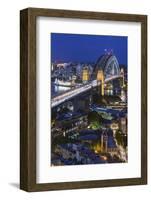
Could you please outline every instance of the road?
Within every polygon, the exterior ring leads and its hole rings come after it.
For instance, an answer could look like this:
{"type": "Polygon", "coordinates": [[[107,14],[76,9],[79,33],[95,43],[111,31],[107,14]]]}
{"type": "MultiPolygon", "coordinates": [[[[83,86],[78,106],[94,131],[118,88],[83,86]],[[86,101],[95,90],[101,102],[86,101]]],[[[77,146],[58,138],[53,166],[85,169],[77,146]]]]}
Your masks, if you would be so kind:
{"type": "MultiPolygon", "coordinates": [[[[101,83],[96,80],[94,80],[88,83],[73,89],[68,91],[65,93],[55,97],[51,99],[51,107],[54,107],[74,97],[93,88],[95,87],[99,84],[101,83]]],[[[109,78],[105,79],[105,83],[117,78],[121,77],[121,75],[117,75],[119,76],[113,76],[109,78]]]]}

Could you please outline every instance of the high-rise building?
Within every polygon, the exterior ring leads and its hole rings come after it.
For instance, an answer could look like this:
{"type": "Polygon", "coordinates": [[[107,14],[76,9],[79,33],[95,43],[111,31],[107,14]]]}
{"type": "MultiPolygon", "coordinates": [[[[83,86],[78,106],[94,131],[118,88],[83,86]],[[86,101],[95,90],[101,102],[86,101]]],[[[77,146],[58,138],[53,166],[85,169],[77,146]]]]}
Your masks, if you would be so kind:
{"type": "Polygon", "coordinates": [[[73,87],[75,85],[75,81],[77,78],[74,74],[71,78],[71,83],[73,87]]]}
{"type": "Polygon", "coordinates": [[[83,83],[87,83],[89,79],[89,70],[87,66],[85,66],[82,71],[82,79],[83,83]]]}

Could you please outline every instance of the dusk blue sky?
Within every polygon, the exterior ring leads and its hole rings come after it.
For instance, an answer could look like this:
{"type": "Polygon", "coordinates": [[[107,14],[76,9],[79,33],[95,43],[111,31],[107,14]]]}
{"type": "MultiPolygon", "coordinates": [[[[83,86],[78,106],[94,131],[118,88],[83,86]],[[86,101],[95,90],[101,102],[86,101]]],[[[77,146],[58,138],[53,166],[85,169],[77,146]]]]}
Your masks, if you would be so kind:
{"type": "Polygon", "coordinates": [[[51,33],[50,38],[51,36],[51,56],[52,62],[58,61],[65,62],[96,62],[99,57],[105,53],[105,49],[109,50],[107,51],[113,50],[114,55],[116,56],[119,62],[119,64],[123,64],[127,66],[127,37],[125,36],[112,36],[96,35],[76,34],[51,33]]]}

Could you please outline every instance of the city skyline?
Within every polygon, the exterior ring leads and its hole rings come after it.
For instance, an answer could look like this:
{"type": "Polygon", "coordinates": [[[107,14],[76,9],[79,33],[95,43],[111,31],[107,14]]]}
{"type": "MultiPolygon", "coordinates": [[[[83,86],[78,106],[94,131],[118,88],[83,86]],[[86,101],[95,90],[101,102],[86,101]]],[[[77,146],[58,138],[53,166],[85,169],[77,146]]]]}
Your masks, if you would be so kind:
{"type": "Polygon", "coordinates": [[[128,83],[127,70],[125,66],[127,62],[127,38],[125,37],[84,35],[68,34],[51,34],[51,50],[52,54],[51,65],[51,152],[50,165],[55,166],[76,165],[95,164],[126,163],[128,160],[128,147],[127,140],[128,136],[127,127],[127,99],[128,83]],[[114,53],[109,47],[109,46],[115,49],[114,53]]]}
{"type": "Polygon", "coordinates": [[[50,38],[51,36],[51,56],[52,62],[57,62],[55,61],[64,62],[93,62],[95,63],[100,56],[107,52],[111,52],[111,53],[115,54],[119,62],[119,64],[124,64],[127,68],[127,45],[128,47],[127,40],[127,36],[115,36],[95,35],[77,34],[55,33],[51,33],[50,38]]]}

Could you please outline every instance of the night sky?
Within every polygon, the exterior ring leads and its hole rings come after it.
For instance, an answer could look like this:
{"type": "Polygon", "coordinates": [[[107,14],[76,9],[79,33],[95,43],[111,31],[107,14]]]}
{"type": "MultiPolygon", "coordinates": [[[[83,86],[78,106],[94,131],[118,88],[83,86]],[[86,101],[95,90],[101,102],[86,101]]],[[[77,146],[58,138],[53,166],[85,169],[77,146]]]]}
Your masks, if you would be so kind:
{"type": "Polygon", "coordinates": [[[52,62],[56,62],[54,61],[61,62],[96,62],[99,57],[105,53],[105,49],[108,51],[113,51],[114,55],[118,58],[119,64],[123,64],[127,66],[127,37],[125,36],[112,36],[96,35],[76,34],[51,33],[50,38],[51,36],[51,54],[52,62]]]}

